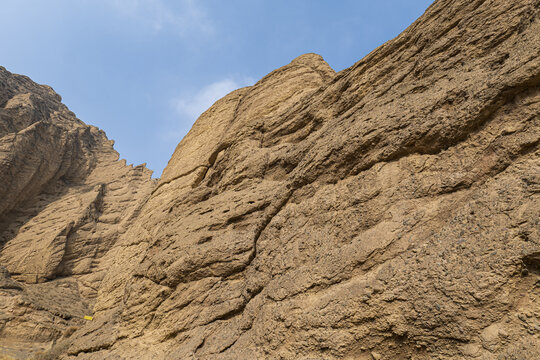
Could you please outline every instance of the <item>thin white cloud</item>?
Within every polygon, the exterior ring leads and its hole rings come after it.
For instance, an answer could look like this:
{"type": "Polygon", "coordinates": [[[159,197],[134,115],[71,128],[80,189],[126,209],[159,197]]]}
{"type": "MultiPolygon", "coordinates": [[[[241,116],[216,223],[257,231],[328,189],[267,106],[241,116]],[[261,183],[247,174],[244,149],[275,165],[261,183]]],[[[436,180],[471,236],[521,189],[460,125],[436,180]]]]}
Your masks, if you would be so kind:
{"type": "Polygon", "coordinates": [[[245,78],[240,80],[236,80],[232,78],[228,78],[209,84],[196,93],[190,96],[185,96],[173,99],[172,103],[178,114],[184,117],[187,117],[193,121],[211,106],[215,102],[232,91],[244,86],[252,85],[255,81],[250,78],[245,78]]]}
{"type": "Polygon", "coordinates": [[[156,31],[168,30],[173,31],[183,36],[197,32],[206,35],[212,34],[214,30],[213,26],[205,10],[197,3],[193,0],[178,0],[174,1],[154,0],[107,0],[107,4],[122,16],[130,19],[144,26],[149,27],[156,31]]]}
{"type": "Polygon", "coordinates": [[[217,101],[232,91],[245,86],[253,85],[256,81],[250,77],[240,78],[235,78],[230,77],[214,82],[202,88],[197,92],[173,98],[170,102],[171,107],[175,114],[175,123],[169,125],[166,131],[161,132],[159,136],[166,143],[172,142],[176,144],[189,130],[197,118],[217,101]]]}

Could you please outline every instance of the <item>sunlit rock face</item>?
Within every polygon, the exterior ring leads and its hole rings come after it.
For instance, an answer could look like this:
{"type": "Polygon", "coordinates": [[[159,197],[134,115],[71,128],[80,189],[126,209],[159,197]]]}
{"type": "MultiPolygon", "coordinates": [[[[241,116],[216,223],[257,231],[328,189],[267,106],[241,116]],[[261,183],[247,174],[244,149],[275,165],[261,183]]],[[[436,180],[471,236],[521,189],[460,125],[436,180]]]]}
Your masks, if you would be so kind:
{"type": "Polygon", "coordinates": [[[102,257],[115,245],[155,186],[155,181],[151,179],[151,171],[142,166],[134,167],[125,165],[125,161],[118,161],[118,154],[113,148],[113,142],[107,139],[103,131],[83,123],[61,103],[61,98],[50,87],[36,84],[26,77],[9,73],[4,68],[0,69],[0,357],[28,358],[34,352],[48,348],[69,329],[82,325],[84,316],[91,313],[100,283],[107,271],[99,269],[102,257]]]}
{"type": "Polygon", "coordinates": [[[439,0],[397,38],[391,40],[348,69],[335,73],[318,54],[304,54],[251,86],[231,92],[203,114],[177,148],[160,180],[154,183],[145,167],[126,167],[102,132],[79,121],[63,106],[53,90],[2,70],[0,144],[1,187],[0,312],[0,350],[14,358],[24,342],[30,352],[65,359],[450,359],[540,359],[540,159],[540,7],[538,1],[439,0]]]}

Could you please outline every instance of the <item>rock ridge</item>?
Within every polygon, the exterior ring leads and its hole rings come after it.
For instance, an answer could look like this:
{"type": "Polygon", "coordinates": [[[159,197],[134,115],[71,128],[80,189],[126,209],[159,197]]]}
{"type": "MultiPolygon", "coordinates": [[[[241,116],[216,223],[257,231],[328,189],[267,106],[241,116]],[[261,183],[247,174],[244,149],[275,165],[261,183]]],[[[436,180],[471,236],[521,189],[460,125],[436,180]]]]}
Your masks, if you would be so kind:
{"type": "Polygon", "coordinates": [[[154,182],[145,167],[126,168],[103,133],[77,120],[50,89],[0,69],[0,135],[0,180],[12,187],[0,194],[29,194],[0,198],[0,315],[0,354],[22,358],[20,343],[49,358],[74,359],[132,358],[211,359],[528,359],[540,358],[540,205],[540,3],[536,0],[437,0],[407,30],[338,74],[317,54],[305,54],[267,75],[254,85],[233,91],[204,112],[178,145],[160,179],[154,182]],[[95,320],[84,323],[80,317],[90,312],[95,320]],[[26,152],[34,146],[55,151],[26,152]]]}

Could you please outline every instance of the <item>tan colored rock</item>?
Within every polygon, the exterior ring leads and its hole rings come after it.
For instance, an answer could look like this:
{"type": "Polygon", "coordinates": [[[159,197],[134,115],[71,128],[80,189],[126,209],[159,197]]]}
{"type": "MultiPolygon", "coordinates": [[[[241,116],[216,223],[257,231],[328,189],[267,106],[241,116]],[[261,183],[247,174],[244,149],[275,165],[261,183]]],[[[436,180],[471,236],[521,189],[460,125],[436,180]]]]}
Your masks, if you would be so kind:
{"type": "MultiPolygon", "coordinates": [[[[271,73],[253,86],[235,91],[213,105],[180,143],[156,187],[149,180],[139,179],[142,190],[120,214],[112,210],[122,203],[114,194],[102,195],[111,206],[91,216],[100,189],[129,189],[134,179],[122,164],[98,156],[92,172],[78,160],[72,168],[81,187],[68,186],[56,200],[27,217],[31,225],[26,229],[5,215],[3,223],[23,230],[12,234],[13,249],[29,249],[28,261],[2,253],[0,259],[10,274],[3,275],[5,298],[14,299],[45,285],[55,289],[59,274],[79,287],[79,305],[87,299],[95,319],[56,337],[42,318],[6,317],[0,339],[21,331],[24,323],[45,324],[42,338],[57,340],[47,352],[65,359],[371,359],[490,359],[539,358],[540,269],[540,158],[540,8],[536,0],[502,1],[438,0],[408,29],[345,71],[335,74],[318,55],[308,54],[271,73]],[[48,211],[60,213],[72,195],[81,201],[69,208],[70,222],[61,215],[39,241],[32,241],[43,223],[51,221],[48,211]],[[87,240],[96,228],[96,263],[86,265],[87,240]],[[71,254],[58,262],[57,252],[68,248],[62,237],[74,230],[71,254]],[[15,281],[33,270],[41,272],[36,285],[15,281]],[[117,168],[120,178],[99,169],[105,165],[117,168]]],[[[9,123],[30,128],[33,105],[24,105],[9,123]]],[[[17,214],[27,204],[15,197],[6,199],[5,214],[17,214]]],[[[42,190],[42,183],[25,180],[33,188],[42,190]]],[[[106,146],[91,154],[110,153],[106,146]]],[[[13,173],[26,179],[27,172],[13,173]]]]}
{"type": "Polygon", "coordinates": [[[67,330],[83,323],[82,317],[91,313],[91,306],[104,273],[97,269],[101,258],[111,247],[123,232],[155,185],[150,172],[144,166],[130,167],[118,160],[118,154],[102,131],[83,123],[61,103],[60,97],[49,87],[36,84],[24,76],[11,74],[0,67],[0,183],[0,263],[3,269],[0,281],[0,318],[4,320],[0,325],[0,356],[28,356],[26,349],[42,350],[47,348],[67,330]]]}

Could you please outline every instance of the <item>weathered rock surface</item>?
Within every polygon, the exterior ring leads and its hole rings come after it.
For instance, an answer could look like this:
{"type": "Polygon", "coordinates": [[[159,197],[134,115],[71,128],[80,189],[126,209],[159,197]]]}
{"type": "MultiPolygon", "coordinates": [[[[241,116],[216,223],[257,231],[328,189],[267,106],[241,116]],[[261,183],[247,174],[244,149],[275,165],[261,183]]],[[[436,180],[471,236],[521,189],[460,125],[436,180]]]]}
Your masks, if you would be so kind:
{"type": "Polygon", "coordinates": [[[83,123],[61,103],[60,97],[49,87],[36,84],[26,77],[12,74],[0,67],[0,193],[0,357],[4,355],[1,349],[10,347],[14,353],[23,358],[27,355],[25,349],[36,344],[37,349],[48,347],[47,343],[59,338],[69,327],[82,324],[82,318],[89,313],[105,270],[98,269],[101,258],[125,231],[130,222],[155,185],[150,172],[144,166],[130,167],[121,162],[103,131],[83,123]]]}
{"type": "MultiPolygon", "coordinates": [[[[203,114],[179,145],[156,186],[145,169],[124,167],[102,133],[77,121],[48,89],[2,71],[2,118],[3,126],[1,175],[10,188],[2,188],[2,238],[0,286],[0,339],[24,340],[49,355],[67,359],[405,359],[540,359],[540,1],[438,0],[405,32],[337,75],[319,55],[305,54],[251,86],[230,93],[203,114]],[[84,323],[79,319],[84,312],[91,312],[95,320],[84,323]],[[53,151],[31,152],[33,142],[53,151]],[[29,130],[45,117],[43,130],[29,130]]],[[[11,345],[11,357],[19,356],[11,345]]]]}

